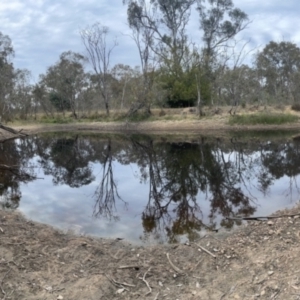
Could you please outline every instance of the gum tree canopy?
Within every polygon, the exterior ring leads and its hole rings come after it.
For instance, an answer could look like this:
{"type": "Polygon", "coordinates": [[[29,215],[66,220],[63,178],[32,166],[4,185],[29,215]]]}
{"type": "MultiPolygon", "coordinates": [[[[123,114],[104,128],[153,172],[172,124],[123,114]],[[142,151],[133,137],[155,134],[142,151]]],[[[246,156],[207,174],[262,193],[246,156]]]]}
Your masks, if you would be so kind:
{"type": "Polygon", "coordinates": [[[248,19],[247,14],[234,6],[232,0],[152,0],[148,1],[144,0],[123,0],[123,4],[127,4],[128,24],[132,30],[141,32],[145,30],[151,31],[150,38],[147,43],[153,52],[153,59],[159,67],[157,74],[162,87],[165,92],[167,103],[172,106],[181,106],[190,105],[196,101],[197,97],[197,92],[207,90],[205,86],[205,82],[213,80],[213,65],[220,47],[223,46],[232,39],[248,25],[248,19]],[[198,11],[199,15],[199,38],[201,33],[203,43],[200,51],[195,48],[195,43],[187,30],[188,25],[192,11],[198,11]],[[201,78],[200,74],[205,74],[207,80],[202,78],[201,82],[196,84],[196,78],[201,78]],[[193,59],[196,51],[200,59],[196,65],[193,59]]]}

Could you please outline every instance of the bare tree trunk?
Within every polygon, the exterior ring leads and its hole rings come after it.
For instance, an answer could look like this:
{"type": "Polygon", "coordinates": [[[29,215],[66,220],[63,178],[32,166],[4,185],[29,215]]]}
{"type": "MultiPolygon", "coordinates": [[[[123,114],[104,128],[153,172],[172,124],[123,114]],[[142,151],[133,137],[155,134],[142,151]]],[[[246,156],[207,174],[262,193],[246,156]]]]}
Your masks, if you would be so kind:
{"type": "Polygon", "coordinates": [[[196,73],[195,77],[196,76],[197,92],[197,113],[199,117],[202,116],[203,116],[203,112],[201,106],[201,94],[200,85],[200,81],[196,73]]]}

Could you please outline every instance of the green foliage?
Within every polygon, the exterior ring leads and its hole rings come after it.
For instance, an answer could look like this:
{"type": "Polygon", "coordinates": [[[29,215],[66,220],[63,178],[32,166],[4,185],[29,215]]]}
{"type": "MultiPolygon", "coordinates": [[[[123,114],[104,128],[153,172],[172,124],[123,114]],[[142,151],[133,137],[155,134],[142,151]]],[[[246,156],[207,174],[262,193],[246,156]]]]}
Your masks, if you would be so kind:
{"type": "MultiPolygon", "coordinates": [[[[140,111],[142,112],[137,112],[131,115],[127,118],[125,119],[132,122],[139,122],[149,120],[149,119],[151,115],[147,114],[149,113],[144,112],[140,111]]],[[[124,117],[123,118],[124,120],[124,117]]]]}
{"type": "Polygon", "coordinates": [[[268,114],[264,113],[262,114],[240,115],[231,116],[229,120],[229,124],[232,125],[256,125],[260,124],[267,125],[278,125],[297,122],[299,119],[297,116],[289,114],[268,114]]]}
{"type": "MultiPolygon", "coordinates": [[[[174,108],[187,107],[195,106],[197,101],[197,75],[199,78],[199,70],[195,68],[184,70],[178,68],[177,72],[170,72],[164,68],[161,72],[157,79],[157,81],[161,83],[161,87],[165,92],[166,96],[165,103],[168,107],[174,108]]],[[[201,101],[203,105],[209,103],[210,97],[210,85],[207,78],[203,75],[200,74],[200,81],[201,101]]]]}
{"type": "Polygon", "coordinates": [[[52,104],[56,109],[56,110],[60,112],[71,109],[70,108],[70,102],[64,98],[60,95],[56,93],[53,92],[49,94],[49,99],[52,104]]]}
{"type": "Polygon", "coordinates": [[[69,118],[67,118],[59,116],[55,117],[51,117],[43,116],[41,119],[41,123],[52,124],[65,124],[72,123],[73,121],[73,119],[69,118]]]}
{"type": "Polygon", "coordinates": [[[211,60],[217,48],[225,44],[241,31],[247,26],[248,17],[246,13],[239,9],[234,7],[232,0],[210,0],[207,5],[199,5],[198,8],[200,19],[201,28],[203,31],[203,39],[205,46],[205,51],[208,60],[211,60]]]}
{"type": "Polygon", "coordinates": [[[257,54],[256,59],[256,67],[258,73],[265,82],[265,88],[269,95],[271,95],[277,102],[288,103],[294,100],[296,95],[300,92],[299,80],[300,64],[300,49],[296,44],[289,42],[282,42],[278,43],[271,40],[262,51],[257,54]]]}

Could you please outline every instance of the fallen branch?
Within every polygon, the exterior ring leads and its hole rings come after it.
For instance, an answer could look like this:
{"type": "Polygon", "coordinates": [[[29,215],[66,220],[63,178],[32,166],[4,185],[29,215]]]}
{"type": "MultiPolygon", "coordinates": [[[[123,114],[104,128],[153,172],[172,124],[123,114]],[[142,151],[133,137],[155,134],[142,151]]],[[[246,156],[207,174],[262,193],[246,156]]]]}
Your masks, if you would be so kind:
{"type": "Polygon", "coordinates": [[[252,217],[226,217],[227,220],[237,220],[241,221],[246,220],[265,221],[266,220],[279,218],[288,217],[300,216],[300,213],[296,213],[298,214],[290,214],[292,215],[285,214],[277,216],[270,216],[252,217]]]}
{"type": "Polygon", "coordinates": [[[144,273],[143,278],[139,278],[142,279],[144,283],[145,283],[149,290],[145,295],[146,296],[152,292],[152,289],[149,285],[145,278],[146,278],[146,274],[151,270],[151,267],[144,273]]]}
{"type": "Polygon", "coordinates": [[[18,135],[24,136],[28,136],[29,135],[22,132],[23,129],[22,129],[18,131],[17,131],[10,127],[4,126],[4,125],[0,123],[0,128],[11,133],[18,135]]]}
{"type": "Polygon", "coordinates": [[[5,278],[11,270],[10,268],[5,274],[2,279],[0,283],[0,287],[2,292],[5,297],[6,295],[6,294],[2,287],[3,282],[5,278]]]}
{"type": "Polygon", "coordinates": [[[214,258],[216,258],[216,256],[208,250],[201,246],[197,244],[196,244],[199,248],[205,252],[210,255],[214,258]]]}
{"type": "Polygon", "coordinates": [[[0,169],[9,170],[18,170],[19,168],[20,167],[13,165],[15,166],[10,166],[2,164],[0,164],[0,169]]]}
{"type": "Polygon", "coordinates": [[[120,269],[128,269],[135,268],[133,269],[138,269],[142,266],[134,265],[129,265],[125,266],[121,266],[117,268],[120,269]]]}
{"type": "Polygon", "coordinates": [[[198,265],[202,262],[204,258],[200,259],[199,260],[196,264],[196,265],[193,266],[193,267],[189,270],[192,271],[196,268],[197,268],[198,265]]]}
{"type": "Polygon", "coordinates": [[[125,283],[121,283],[115,280],[114,279],[113,277],[109,278],[106,274],[104,274],[112,283],[119,287],[121,286],[122,287],[126,290],[129,291],[123,286],[131,287],[135,287],[135,285],[133,285],[125,283]]]}
{"type": "Polygon", "coordinates": [[[166,253],[166,255],[170,264],[175,271],[181,275],[182,275],[186,274],[182,271],[172,263],[169,257],[169,253],[166,253]]]}

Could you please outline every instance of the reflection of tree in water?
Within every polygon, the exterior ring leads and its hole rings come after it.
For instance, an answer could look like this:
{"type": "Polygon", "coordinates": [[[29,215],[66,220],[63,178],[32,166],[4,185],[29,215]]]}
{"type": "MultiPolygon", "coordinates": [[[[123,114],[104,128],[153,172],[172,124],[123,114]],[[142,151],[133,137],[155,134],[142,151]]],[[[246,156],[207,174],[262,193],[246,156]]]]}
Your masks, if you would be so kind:
{"type": "Polygon", "coordinates": [[[32,148],[27,148],[28,140],[24,139],[20,139],[18,140],[10,140],[0,144],[0,207],[3,209],[16,209],[19,205],[20,200],[21,198],[20,183],[27,183],[37,178],[34,173],[34,166],[29,165],[28,161],[33,155],[32,148]]]}
{"type": "Polygon", "coordinates": [[[297,138],[292,141],[277,143],[271,142],[265,143],[261,143],[261,155],[260,157],[261,161],[261,165],[267,169],[268,178],[271,184],[274,180],[287,176],[289,177],[290,183],[286,190],[286,194],[292,196],[293,192],[293,188],[294,186],[298,194],[300,194],[300,189],[298,186],[296,178],[300,173],[300,142],[297,138]]]}
{"type": "MultiPolygon", "coordinates": [[[[250,216],[256,209],[251,205],[250,197],[246,196],[238,185],[242,175],[234,174],[235,167],[225,160],[224,155],[219,148],[215,148],[204,140],[197,143],[176,143],[154,144],[150,138],[144,141],[131,140],[136,151],[140,151],[143,158],[141,166],[141,177],[149,182],[149,198],[148,203],[142,215],[143,224],[146,235],[151,232],[159,239],[159,234],[166,230],[169,242],[176,242],[179,235],[186,235],[188,239],[193,240],[198,237],[201,228],[214,230],[216,226],[215,215],[220,214],[224,217],[237,213],[250,216]],[[199,200],[202,197],[210,201],[211,209],[209,226],[203,223],[199,200]]],[[[233,223],[223,218],[222,226],[232,227],[233,223]]]]}
{"type": "Polygon", "coordinates": [[[84,185],[87,185],[93,181],[94,177],[89,162],[91,158],[90,156],[93,151],[92,147],[86,139],[81,139],[76,136],[71,138],[67,138],[51,139],[45,150],[45,145],[40,145],[39,149],[40,163],[43,168],[46,175],[53,175],[53,184],[65,184],[77,188],[84,185]]]}
{"type": "Polygon", "coordinates": [[[0,169],[0,188],[1,206],[14,208],[18,206],[21,195],[19,182],[28,182],[34,178],[33,169],[28,163],[36,154],[45,174],[52,175],[54,184],[66,184],[72,187],[79,187],[90,183],[95,179],[90,162],[100,162],[102,169],[99,184],[94,194],[95,203],[93,215],[117,220],[116,203],[123,200],[118,192],[113,165],[114,160],[123,165],[136,164],[140,170],[138,176],[141,182],[148,185],[149,195],[142,216],[145,238],[150,235],[159,240],[175,242],[182,236],[186,236],[190,241],[198,238],[200,229],[215,229],[219,220],[216,218],[221,216],[221,225],[230,228],[234,223],[225,218],[234,215],[249,216],[255,212],[251,191],[252,187],[266,195],[271,185],[278,179],[288,175],[296,187],[296,178],[300,172],[300,146],[296,141],[282,142],[244,142],[240,139],[229,140],[198,138],[191,142],[169,142],[145,136],[133,136],[126,140],[125,138],[114,139],[110,137],[94,138],[70,135],[66,136],[40,138],[34,137],[0,144],[0,165],[14,167],[7,170],[0,169]],[[202,211],[204,204],[210,208],[207,224],[203,223],[202,211]]]}
{"type": "Polygon", "coordinates": [[[112,145],[110,137],[106,144],[102,145],[104,146],[101,152],[101,156],[100,161],[102,165],[102,178],[99,185],[96,190],[94,194],[95,203],[93,215],[96,217],[104,217],[110,219],[118,220],[118,216],[116,214],[116,199],[122,200],[118,193],[117,185],[114,179],[113,166],[113,160],[112,145]]]}

